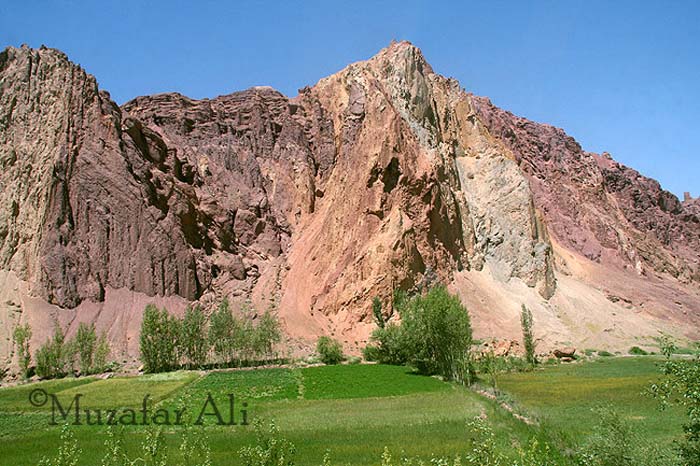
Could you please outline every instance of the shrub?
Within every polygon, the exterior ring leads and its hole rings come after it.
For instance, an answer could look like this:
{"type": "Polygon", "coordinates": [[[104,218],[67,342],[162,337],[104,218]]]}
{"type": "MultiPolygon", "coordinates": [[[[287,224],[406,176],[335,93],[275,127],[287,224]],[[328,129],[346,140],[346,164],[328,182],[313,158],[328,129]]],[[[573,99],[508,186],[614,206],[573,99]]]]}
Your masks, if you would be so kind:
{"type": "Polygon", "coordinates": [[[40,347],[35,356],[36,364],[36,373],[41,378],[54,378],[66,376],[66,364],[69,356],[65,346],[65,337],[60,327],[56,324],[53,338],[48,340],[45,344],[40,347]]]}
{"type": "Polygon", "coordinates": [[[13,339],[17,349],[18,358],[20,369],[24,378],[28,378],[30,376],[29,371],[29,367],[31,363],[30,344],[32,333],[30,325],[28,324],[16,326],[13,332],[13,339]]]}
{"type": "Polygon", "coordinates": [[[598,356],[605,357],[610,357],[614,356],[613,354],[607,351],[603,350],[597,352],[598,356]]]}
{"type": "Polygon", "coordinates": [[[523,340],[525,351],[526,362],[532,366],[536,364],[535,347],[535,343],[533,333],[533,319],[531,311],[523,304],[521,310],[521,327],[523,335],[523,340]]]}
{"type": "Polygon", "coordinates": [[[181,346],[180,351],[190,367],[200,367],[205,364],[208,352],[210,347],[206,332],[206,318],[199,305],[193,308],[188,306],[181,324],[181,346]]]}
{"type": "Polygon", "coordinates": [[[87,374],[94,370],[94,357],[97,339],[94,324],[88,325],[84,323],[80,323],[73,344],[74,349],[77,354],[79,366],[81,374],[87,374]]]}
{"type": "Polygon", "coordinates": [[[340,363],[344,358],[341,344],[336,340],[326,336],[320,336],[317,341],[316,350],[321,360],[325,364],[332,365],[340,363]]]}
{"type": "Polygon", "coordinates": [[[642,349],[637,346],[634,346],[629,349],[629,354],[634,355],[648,355],[648,352],[642,349]]]}
{"type": "Polygon", "coordinates": [[[145,307],[140,336],[140,346],[141,358],[146,372],[160,372],[170,370],[178,365],[178,356],[177,351],[179,343],[180,327],[179,319],[170,315],[166,309],[159,310],[155,305],[150,304],[145,307]]]}

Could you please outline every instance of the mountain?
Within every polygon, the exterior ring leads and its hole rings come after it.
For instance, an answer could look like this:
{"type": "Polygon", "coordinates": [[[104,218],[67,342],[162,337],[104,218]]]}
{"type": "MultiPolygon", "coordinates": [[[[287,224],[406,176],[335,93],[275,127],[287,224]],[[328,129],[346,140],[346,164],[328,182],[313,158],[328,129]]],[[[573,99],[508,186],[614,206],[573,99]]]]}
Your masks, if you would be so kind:
{"type": "MultiPolygon", "coordinates": [[[[367,61],[355,63],[288,98],[269,87],[257,87],[212,99],[194,100],[176,93],[139,97],[119,107],[89,74],[56,49],[7,48],[0,56],[0,325],[8,333],[18,321],[32,324],[35,346],[45,340],[56,320],[71,333],[81,321],[93,322],[107,331],[116,351],[128,359],[138,354],[138,330],[144,305],[152,301],[178,314],[193,300],[210,309],[226,295],[235,303],[252,302],[258,309],[276,305],[292,346],[303,353],[320,333],[336,335],[351,352],[361,347],[373,328],[370,300],[379,295],[389,316],[393,289],[415,290],[437,281],[446,283],[469,307],[477,337],[518,339],[520,304],[531,307],[541,348],[565,344],[625,350],[631,342],[648,342],[661,331],[681,337],[697,338],[700,319],[700,213],[696,199],[679,200],[654,181],[614,161],[609,154],[591,154],[560,129],[517,117],[462,89],[457,81],[435,74],[417,47],[398,41],[367,61]]],[[[11,358],[11,341],[0,340],[0,356],[11,358]]]]}

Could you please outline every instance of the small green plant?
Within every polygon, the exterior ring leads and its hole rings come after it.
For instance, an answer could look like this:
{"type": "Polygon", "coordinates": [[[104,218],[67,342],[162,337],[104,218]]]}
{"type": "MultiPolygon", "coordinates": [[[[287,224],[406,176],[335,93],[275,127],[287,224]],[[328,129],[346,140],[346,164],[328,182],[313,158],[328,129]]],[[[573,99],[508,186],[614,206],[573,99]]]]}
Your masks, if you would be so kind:
{"type": "Polygon", "coordinates": [[[467,453],[464,458],[466,466],[505,466],[506,462],[506,458],[499,453],[496,446],[495,434],[486,421],[480,417],[476,417],[468,426],[470,434],[469,445],[467,453]]]}
{"type": "Polygon", "coordinates": [[[326,336],[320,336],[317,341],[316,350],[322,362],[328,365],[332,365],[340,363],[344,358],[342,350],[342,345],[336,340],[326,336]]]}
{"type": "Polygon", "coordinates": [[[243,466],[293,466],[296,450],[293,444],[280,436],[279,431],[274,422],[270,422],[266,430],[260,420],[255,420],[254,427],[256,438],[256,444],[241,449],[240,454],[243,466]]]}
{"type": "Polygon", "coordinates": [[[60,438],[61,444],[55,457],[51,458],[45,457],[39,462],[39,466],[76,466],[79,462],[82,451],[78,446],[75,436],[68,426],[64,425],[61,431],[60,438]]]}
{"type": "Polygon", "coordinates": [[[13,332],[13,340],[16,347],[19,365],[23,377],[26,378],[30,377],[29,368],[31,363],[30,344],[30,340],[32,336],[32,331],[30,326],[27,322],[27,324],[16,326],[13,332]]]}
{"type": "Polygon", "coordinates": [[[615,355],[605,350],[602,350],[597,352],[598,356],[603,357],[611,357],[615,355]]]}

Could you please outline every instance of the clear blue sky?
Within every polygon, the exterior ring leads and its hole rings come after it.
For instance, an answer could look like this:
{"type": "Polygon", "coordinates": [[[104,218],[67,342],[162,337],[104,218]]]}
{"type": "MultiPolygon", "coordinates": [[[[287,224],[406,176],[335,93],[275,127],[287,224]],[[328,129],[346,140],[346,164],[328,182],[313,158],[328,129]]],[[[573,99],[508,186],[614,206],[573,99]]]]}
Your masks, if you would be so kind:
{"type": "Polygon", "coordinates": [[[95,76],[119,104],[140,95],[174,90],[195,98],[211,97],[256,85],[270,85],[289,95],[352,62],[370,57],[393,39],[408,39],[421,48],[436,72],[457,78],[468,91],[491,97],[494,103],[517,114],[564,128],[589,151],[609,151],[616,159],[656,179],[679,196],[685,191],[700,194],[700,1],[604,1],[586,0],[446,2],[436,6],[426,1],[286,1],[274,2],[138,1],[100,2],[4,0],[0,5],[0,47],[25,43],[37,48],[41,44],[61,49],[95,76]]]}

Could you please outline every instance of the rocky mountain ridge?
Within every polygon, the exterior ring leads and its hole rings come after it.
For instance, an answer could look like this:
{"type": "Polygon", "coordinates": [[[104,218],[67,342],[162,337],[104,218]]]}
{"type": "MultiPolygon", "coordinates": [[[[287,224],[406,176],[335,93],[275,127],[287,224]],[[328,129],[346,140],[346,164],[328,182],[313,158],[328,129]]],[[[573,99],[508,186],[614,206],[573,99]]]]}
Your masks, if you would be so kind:
{"type": "MultiPolygon", "coordinates": [[[[0,56],[0,316],[5,329],[21,321],[31,322],[39,342],[57,320],[71,331],[81,321],[92,321],[107,330],[118,352],[135,355],[140,314],[146,302],[156,301],[179,313],[190,300],[211,307],[225,295],[240,303],[277,307],[291,341],[302,352],[317,334],[335,334],[354,352],[372,331],[370,299],[380,295],[389,314],[393,288],[413,289],[436,279],[448,284],[468,304],[478,336],[517,338],[520,302],[532,306],[544,345],[565,342],[621,346],[633,339],[653,338],[659,330],[694,338],[700,313],[700,219],[696,199],[679,200],[654,181],[614,161],[608,154],[589,154],[561,130],[517,117],[462,89],[457,81],[435,74],[418,48],[407,42],[394,43],[369,60],[354,64],[289,98],[271,88],[258,87],[212,99],[194,100],[175,93],[140,97],[118,107],[87,73],[56,49],[7,48],[0,56]]],[[[11,356],[10,344],[3,343],[0,355],[11,356]]]]}

